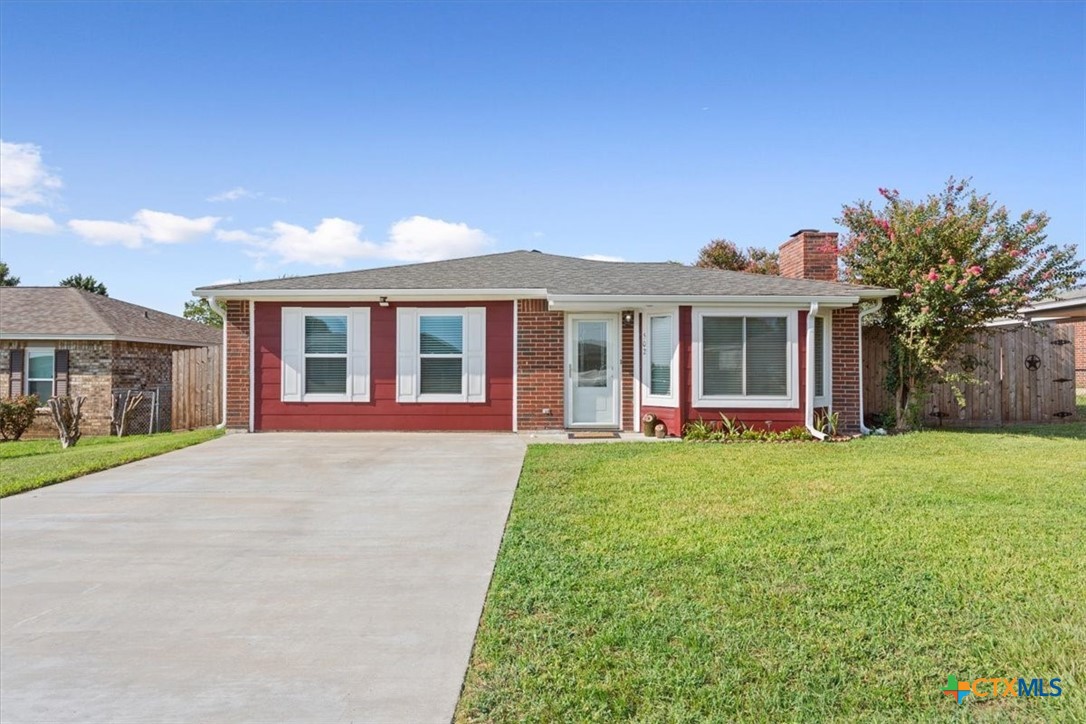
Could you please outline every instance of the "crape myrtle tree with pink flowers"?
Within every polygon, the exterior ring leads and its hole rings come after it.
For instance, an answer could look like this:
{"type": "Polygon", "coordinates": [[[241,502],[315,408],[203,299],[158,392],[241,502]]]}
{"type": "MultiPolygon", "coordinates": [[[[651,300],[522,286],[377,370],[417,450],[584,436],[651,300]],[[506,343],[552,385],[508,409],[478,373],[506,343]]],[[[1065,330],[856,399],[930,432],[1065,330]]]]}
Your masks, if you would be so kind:
{"type": "Polygon", "coordinates": [[[845,206],[837,222],[846,229],[838,249],[847,281],[897,289],[900,294],[885,300],[879,322],[887,331],[892,346],[886,386],[894,394],[897,429],[909,429],[919,423],[925,389],[935,380],[953,383],[961,403],[960,384],[972,381],[966,373],[952,371],[950,363],[957,349],[993,319],[1018,317],[1018,308],[1074,286],[1083,276],[1082,263],[1075,258],[1075,247],[1047,243],[1045,229],[1050,218],[1043,212],[1026,211],[1014,219],[1007,210],[971,188],[969,181],[950,179],[942,191],[918,202],[902,198],[897,190],[878,189],[884,203],[879,210],[868,200],[845,206]]]}

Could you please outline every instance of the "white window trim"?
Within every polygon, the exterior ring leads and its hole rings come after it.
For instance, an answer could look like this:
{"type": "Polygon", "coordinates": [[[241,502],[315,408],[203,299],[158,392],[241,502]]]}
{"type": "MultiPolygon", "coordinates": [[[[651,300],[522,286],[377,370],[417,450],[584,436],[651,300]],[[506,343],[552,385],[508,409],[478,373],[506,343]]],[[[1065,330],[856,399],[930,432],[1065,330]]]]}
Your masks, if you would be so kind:
{"type": "Polygon", "coordinates": [[[789,409],[798,408],[798,309],[783,310],[778,307],[723,308],[696,308],[692,310],[692,369],[694,385],[692,406],[696,408],[726,408],[789,409]],[[704,317],[753,317],[773,316],[786,318],[786,351],[787,357],[786,396],[758,396],[704,395],[703,390],[702,331],[704,317]]]}
{"type": "Polygon", "coordinates": [[[397,311],[397,401],[401,403],[480,403],[486,401],[486,307],[413,307],[399,307],[397,311]],[[460,355],[424,355],[420,349],[420,319],[424,316],[461,316],[463,327],[462,351],[460,355]],[[460,358],[462,362],[461,394],[439,393],[421,393],[421,360],[425,358],[460,358]],[[473,360],[477,361],[478,367],[477,373],[480,377],[479,390],[473,394],[471,390],[473,360]],[[474,338],[469,318],[477,314],[481,320],[478,339],[474,338]],[[401,383],[405,375],[411,378],[410,391],[401,383]],[[411,341],[411,350],[405,350],[405,337],[411,341]],[[401,325],[410,325],[411,329],[401,329],[401,325]]]}
{"type": "Polygon", "coordinates": [[[642,404],[649,406],[678,407],[679,369],[679,349],[678,308],[658,310],[644,311],[642,315],[644,320],[641,327],[641,382],[642,404]],[[670,370],[670,391],[668,395],[657,395],[651,393],[651,369],[652,329],[651,320],[655,317],[670,317],[672,348],[670,370]]]}
{"type": "MultiPolygon", "coordinates": [[[[289,398],[286,394],[287,385],[283,379],[280,388],[280,399],[284,402],[323,403],[330,402],[368,402],[370,398],[370,377],[369,373],[370,359],[369,319],[370,311],[369,307],[283,307],[281,313],[281,321],[291,314],[298,315],[300,328],[298,332],[300,336],[299,365],[297,370],[299,391],[297,398],[289,398]],[[305,318],[311,316],[345,316],[347,323],[347,352],[343,354],[305,353],[305,318]],[[318,358],[347,358],[345,393],[305,393],[305,371],[306,361],[309,357],[318,358]],[[359,354],[355,342],[364,342],[363,353],[359,354]],[[365,338],[356,340],[356,335],[361,335],[365,338]]],[[[283,378],[288,374],[294,374],[281,358],[281,373],[283,378]]]]}
{"type": "Polygon", "coordinates": [[[828,313],[815,315],[823,320],[823,344],[824,348],[823,385],[824,395],[814,395],[813,399],[815,407],[832,407],[832,312],[828,313]]]}
{"type": "MultiPolygon", "coordinates": [[[[56,394],[56,347],[36,346],[33,347],[28,347],[24,349],[23,375],[23,391],[24,395],[30,395],[30,382],[42,382],[46,381],[50,382],[52,395],[56,394]],[[50,378],[31,378],[30,373],[30,360],[33,355],[42,355],[47,354],[53,358],[53,376],[50,378]]],[[[48,398],[40,400],[39,409],[47,407],[48,398]]]]}

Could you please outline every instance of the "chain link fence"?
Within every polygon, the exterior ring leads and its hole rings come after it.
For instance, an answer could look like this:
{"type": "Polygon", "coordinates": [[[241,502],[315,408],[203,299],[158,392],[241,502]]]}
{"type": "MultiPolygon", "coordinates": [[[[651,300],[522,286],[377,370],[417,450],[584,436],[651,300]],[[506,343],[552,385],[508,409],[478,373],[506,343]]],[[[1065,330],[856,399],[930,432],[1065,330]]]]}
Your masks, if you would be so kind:
{"type": "Polygon", "coordinates": [[[112,411],[111,434],[117,435],[122,417],[126,405],[138,399],[128,412],[125,421],[125,435],[139,435],[170,431],[172,427],[172,388],[168,386],[145,389],[113,389],[112,394],[112,411]]]}

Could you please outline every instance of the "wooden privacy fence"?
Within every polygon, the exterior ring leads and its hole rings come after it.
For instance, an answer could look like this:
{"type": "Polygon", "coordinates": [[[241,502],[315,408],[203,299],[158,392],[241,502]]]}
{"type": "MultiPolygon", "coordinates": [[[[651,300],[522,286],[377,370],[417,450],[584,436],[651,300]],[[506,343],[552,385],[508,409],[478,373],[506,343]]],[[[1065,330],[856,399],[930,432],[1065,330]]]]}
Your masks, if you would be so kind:
{"type": "Polygon", "coordinates": [[[172,429],[177,430],[213,426],[221,422],[222,414],[222,347],[216,346],[175,350],[172,354],[172,429]]]}
{"type": "MultiPolygon", "coordinates": [[[[959,350],[950,369],[951,372],[967,372],[981,381],[975,384],[961,383],[966,405],[959,407],[950,384],[933,384],[924,405],[923,420],[928,426],[994,426],[1023,422],[1041,423],[1071,421],[1075,419],[1075,356],[1072,325],[1040,325],[1028,327],[993,328],[959,350]]],[[[888,335],[880,328],[864,328],[863,336],[864,414],[881,414],[894,409],[892,394],[886,390],[885,383],[889,353],[888,335]]]]}

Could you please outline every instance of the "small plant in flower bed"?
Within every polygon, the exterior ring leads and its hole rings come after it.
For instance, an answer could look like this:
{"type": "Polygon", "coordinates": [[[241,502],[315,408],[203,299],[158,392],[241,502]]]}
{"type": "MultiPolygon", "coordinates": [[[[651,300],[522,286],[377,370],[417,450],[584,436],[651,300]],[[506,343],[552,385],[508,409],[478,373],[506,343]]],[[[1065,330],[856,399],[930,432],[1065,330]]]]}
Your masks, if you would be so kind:
{"type": "Polygon", "coordinates": [[[698,442],[735,442],[739,441],[762,442],[807,441],[814,439],[804,426],[795,426],[782,431],[773,431],[767,426],[765,430],[749,427],[737,419],[729,418],[722,414],[720,423],[702,419],[688,422],[683,430],[684,440],[698,442]]]}

